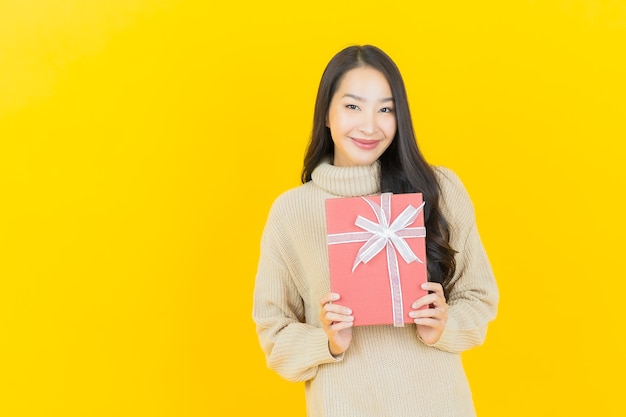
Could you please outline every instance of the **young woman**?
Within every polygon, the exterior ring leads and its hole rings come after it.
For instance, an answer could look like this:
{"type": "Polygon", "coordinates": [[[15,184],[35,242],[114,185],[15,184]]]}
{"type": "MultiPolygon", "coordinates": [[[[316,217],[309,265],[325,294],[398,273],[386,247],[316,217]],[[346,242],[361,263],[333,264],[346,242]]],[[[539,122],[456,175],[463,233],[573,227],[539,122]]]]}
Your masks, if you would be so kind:
{"type": "Polygon", "coordinates": [[[475,410],[459,353],[483,343],[488,323],[496,317],[498,289],[476,227],[472,203],[459,178],[449,169],[429,166],[417,148],[403,80],[394,62],[380,49],[370,45],[348,47],[334,56],[323,73],[316,101],[312,137],[305,156],[301,186],[283,193],[273,204],[264,230],[254,296],[253,317],[268,366],[290,381],[305,381],[308,416],[360,417],[475,416],[475,410]],[[398,327],[392,325],[354,326],[350,306],[342,305],[341,294],[330,293],[324,200],[328,198],[376,195],[382,192],[402,193],[422,192],[425,202],[425,215],[428,281],[423,287],[429,293],[413,303],[410,315],[416,323],[398,327]]]}

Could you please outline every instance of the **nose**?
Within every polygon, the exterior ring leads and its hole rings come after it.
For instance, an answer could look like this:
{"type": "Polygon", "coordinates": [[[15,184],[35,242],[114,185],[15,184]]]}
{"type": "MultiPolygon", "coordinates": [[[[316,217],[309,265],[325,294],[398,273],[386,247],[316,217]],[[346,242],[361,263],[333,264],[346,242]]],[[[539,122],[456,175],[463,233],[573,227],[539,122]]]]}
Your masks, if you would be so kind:
{"type": "Polygon", "coordinates": [[[376,120],[375,115],[364,112],[360,121],[359,131],[368,136],[373,135],[376,131],[376,120]]]}

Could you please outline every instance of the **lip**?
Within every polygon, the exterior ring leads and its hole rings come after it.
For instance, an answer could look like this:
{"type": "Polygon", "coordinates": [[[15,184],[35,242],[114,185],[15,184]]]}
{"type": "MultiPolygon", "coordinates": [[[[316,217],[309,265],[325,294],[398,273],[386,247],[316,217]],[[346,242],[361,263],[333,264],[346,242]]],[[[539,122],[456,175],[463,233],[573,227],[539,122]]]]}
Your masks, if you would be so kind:
{"type": "Polygon", "coordinates": [[[372,140],[355,138],[351,137],[351,139],[355,145],[361,149],[366,150],[371,150],[377,147],[379,140],[372,140]]]}

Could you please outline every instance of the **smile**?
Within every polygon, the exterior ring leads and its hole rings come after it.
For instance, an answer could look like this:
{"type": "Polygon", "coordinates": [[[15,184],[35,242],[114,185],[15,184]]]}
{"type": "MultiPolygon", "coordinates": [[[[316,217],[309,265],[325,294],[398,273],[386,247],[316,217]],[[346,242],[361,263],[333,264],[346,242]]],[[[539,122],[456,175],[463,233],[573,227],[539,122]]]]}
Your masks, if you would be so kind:
{"type": "Polygon", "coordinates": [[[370,150],[376,148],[380,141],[376,140],[371,140],[363,139],[351,138],[351,139],[356,146],[362,149],[366,150],[370,150]]]}

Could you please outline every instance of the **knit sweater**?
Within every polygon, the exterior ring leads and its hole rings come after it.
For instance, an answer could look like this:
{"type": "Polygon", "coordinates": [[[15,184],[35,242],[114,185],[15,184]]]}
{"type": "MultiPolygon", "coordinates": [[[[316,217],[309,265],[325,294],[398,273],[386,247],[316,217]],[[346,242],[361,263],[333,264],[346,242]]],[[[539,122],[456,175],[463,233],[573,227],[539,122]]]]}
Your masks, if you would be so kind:
{"type": "Polygon", "coordinates": [[[498,300],[498,289],[476,227],[473,205],[459,178],[449,169],[438,167],[435,171],[441,189],[440,206],[451,230],[451,245],[456,251],[456,272],[453,278],[455,284],[448,298],[448,319],[441,338],[430,346],[421,340],[413,323],[398,328],[391,325],[355,326],[351,343],[347,351],[337,359],[329,352],[328,339],[319,322],[320,299],[330,292],[324,201],[328,198],[373,195],[380,193],[379,181],[380,169],[378,162],[370,166],[338,167],[323,162],[312,173],[312,180],[279,196],[272,205],[261,241],[261,250],[254,292],[253,318],[256,324],[258,337],[269,367],[289,381],[305,381],[307,416],[315,417],[463,417],[475,415],[471,393],[459,353],[483,343],[488,322],[495,318],[498,300]]]}

